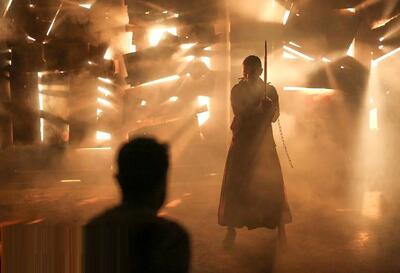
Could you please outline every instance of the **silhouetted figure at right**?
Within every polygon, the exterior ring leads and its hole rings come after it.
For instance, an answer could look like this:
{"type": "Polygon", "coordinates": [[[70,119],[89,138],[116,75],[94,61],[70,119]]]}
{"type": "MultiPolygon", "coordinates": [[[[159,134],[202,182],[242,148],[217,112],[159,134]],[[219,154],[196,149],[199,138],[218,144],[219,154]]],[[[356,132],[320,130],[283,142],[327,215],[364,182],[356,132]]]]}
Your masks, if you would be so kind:
{"type": "Polygon", "coordinates": [[[176,273],[189,272],[190,256],[190,250],[189,237],[184,229],[176,223],[156,215],[165,201],[168,167],[169,163],[167,146],[159,143],[150,138],[137,138],[122,146],[118,156],[118,169],[117,180],[122,192],[122,203],[91,220],[84,228],[84,273],[176,273]]]}

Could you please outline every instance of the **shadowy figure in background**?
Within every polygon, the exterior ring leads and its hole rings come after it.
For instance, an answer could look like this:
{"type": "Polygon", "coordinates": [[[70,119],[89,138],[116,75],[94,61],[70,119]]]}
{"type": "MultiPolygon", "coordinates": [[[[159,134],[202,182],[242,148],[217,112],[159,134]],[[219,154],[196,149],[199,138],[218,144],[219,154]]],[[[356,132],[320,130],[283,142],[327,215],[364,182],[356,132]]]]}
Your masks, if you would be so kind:
{"type": "Polygon", "coordinates": [[[122,204],[103,213],[89,222],[84,228],[84,273],[119,273],[126,272],[161,273],[172,272],[177,273],[189,271],[190,257],[190,246],[189,237],[185,230],[177,224],[169,220],[156,216],[165,201],[167,181],[167,174],[169,162],[167,145],[160,144],[151,138],[136,138],[121,147],[118,157],[118,169],[117,180],[122,192],[122,204]]]}
{"type": "Polygon", "coordinates": [[[247,227],[249,229],[264,227],[272,229],[278,228],[280,242],[286,242],[284,225],[291,222],[291,215],[286,198],[282,173],[273,135],[271,123],[276,121],[279,116],[279,103],[277,91],[273,86],[266,84],[259,78],[263,71],[261,61],[257,56],[251,55],[246,58],[243,63],[243,78],[231,90],[231,101],[234,117],[231,127],[233,133],[233,137],[226,162],[222,186],[218,217],[219,224],[228,228],[224,243],[225,249],[233,246],[236,234],[235,228],[247,227]]]}

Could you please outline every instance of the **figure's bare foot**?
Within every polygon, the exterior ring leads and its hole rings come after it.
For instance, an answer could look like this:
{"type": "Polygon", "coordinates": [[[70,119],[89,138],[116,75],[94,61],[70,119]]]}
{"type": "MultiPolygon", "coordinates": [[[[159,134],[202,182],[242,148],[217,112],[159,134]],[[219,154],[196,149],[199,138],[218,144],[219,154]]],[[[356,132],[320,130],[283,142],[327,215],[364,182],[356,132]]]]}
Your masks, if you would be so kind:
{"type": "Polygon", "coordinates": [[[223,241],[223,247],[225,250],[229,250],[233,248],[236,236],[236,230],[234,228],[228,227],[226,235],[223,241]]]}

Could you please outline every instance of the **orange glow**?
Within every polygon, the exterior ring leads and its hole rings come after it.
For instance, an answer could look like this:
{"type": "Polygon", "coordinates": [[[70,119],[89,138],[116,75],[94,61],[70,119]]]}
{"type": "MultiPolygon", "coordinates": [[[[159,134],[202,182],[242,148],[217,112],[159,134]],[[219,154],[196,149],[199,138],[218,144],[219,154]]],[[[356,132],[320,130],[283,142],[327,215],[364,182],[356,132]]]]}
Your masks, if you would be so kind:
{"type": "Polygon", "coordinates": [[[175,200],[168,202],[165,207],[168,208],[173,208],[179,206],[182,202],[182,200],[180,199],[175,199],[175,200]]]}

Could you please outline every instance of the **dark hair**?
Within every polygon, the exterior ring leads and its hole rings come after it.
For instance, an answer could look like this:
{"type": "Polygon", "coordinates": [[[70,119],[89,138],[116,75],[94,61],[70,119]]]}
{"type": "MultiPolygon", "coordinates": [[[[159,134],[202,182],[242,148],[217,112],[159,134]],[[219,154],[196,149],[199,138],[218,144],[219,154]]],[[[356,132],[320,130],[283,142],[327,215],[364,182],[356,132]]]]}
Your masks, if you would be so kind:
{"type": "Polygon", "coordinates": [[[249,55],[248,58],[247,56],[243,62],[244,65],[254,67],[260,67],[261,69],[262,65],[261,61],[259,57],[254,55],[249,55]]]}
{"type": "Polygon", "coordinates": [[[130,193],[145,194],[155,191],[160,187],[164,186],[169,163],[168,149],[168,145],[158,143],[155,139],[146,137],[137,137],[122,146],[120,149],[117,160],[118,166],[118,178],[121,188],[124,193],[130,193]]]}

